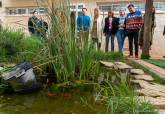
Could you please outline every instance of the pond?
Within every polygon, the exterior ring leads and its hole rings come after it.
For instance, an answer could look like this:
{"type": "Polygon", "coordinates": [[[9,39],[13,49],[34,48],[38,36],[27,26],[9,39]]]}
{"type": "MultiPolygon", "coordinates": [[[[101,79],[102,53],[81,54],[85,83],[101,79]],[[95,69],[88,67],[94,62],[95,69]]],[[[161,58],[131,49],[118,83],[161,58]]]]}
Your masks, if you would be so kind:
{"type": "Polygon", "coordinates": [[[70,95],[68,96],[61,96],[63,95],[57,96],[51,96],[53,97],[48,96],[47,91],[41,90],[41,91],[29,94],[21,94],[6,95],[0,96],[0,114],[105,114],[106,110],[105,112],[104,106],[100,103],[96,103],[94,100],[94,93],[92,92],[80,92],[70,93],[70,95]]]}

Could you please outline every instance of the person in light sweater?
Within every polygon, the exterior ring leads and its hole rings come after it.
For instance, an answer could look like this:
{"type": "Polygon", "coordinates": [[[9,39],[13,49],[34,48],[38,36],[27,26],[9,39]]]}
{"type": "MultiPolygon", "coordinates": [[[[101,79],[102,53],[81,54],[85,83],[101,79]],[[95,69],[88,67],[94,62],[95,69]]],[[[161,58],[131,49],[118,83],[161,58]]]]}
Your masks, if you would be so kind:
{"type": "Polygon", "coordinates": [[[122,53],[123,51],[124,39],[125,39],[124,35],[125,29],[125,24],[124,23],[126,18],[125,14],[125,10],[124,9],[120,9],[119,13],[120,15],[118,18],[118,22],[119,26],[118,24],[117,38],[119,51],[120,52],[122,53]]]}
{"type": "Polygon", "coordinates": [[[99,9],[97,8],[95,8],[94,11],[93,26],[92,24],[91,36],[93,42],[95,42],[93,43],[97,45],[97,50],[99,50],[101,46],[102,36],[103,23],[103,19],[100,15],[99,9]]]}

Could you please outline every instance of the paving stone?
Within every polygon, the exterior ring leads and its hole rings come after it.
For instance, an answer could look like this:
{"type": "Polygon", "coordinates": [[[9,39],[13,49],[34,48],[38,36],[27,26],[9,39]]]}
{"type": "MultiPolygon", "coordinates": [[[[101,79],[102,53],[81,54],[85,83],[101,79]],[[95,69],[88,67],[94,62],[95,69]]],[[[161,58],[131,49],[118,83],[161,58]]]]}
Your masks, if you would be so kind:
{"type": "Polygon", "coordinates": [[[165,93],[160,92],[160,91],[149,89],[140,89],[135,91],[140,94],[140,95],[152,97],[165,97],[165,93]]]}
{"type": "Polygon", "coordinates": [[[164,109],[165,107],[165,98],[161,97],[156,97],[156,98],[145,96],[139,96],[138,99],[142,102],[149,102],[154,106],[157,108],[162,109],[164,109]]]}
{"type": "Polygon", "coordinates": [[[132,75],[136,80],[140,80],[153,81],[154,80],[152,76],[148,75],[132,75]]]}
{"type": "Polygon", "coordinates": [[[159,66],[154,65],[142,60],[132,60],[135,62],[145,67],[149,70],[151,71],[149,72],[152,72],[158,75],[160,78],[165,79],[165,69],[163,68],[157,67],[159,66]]]}
{"type": "Polygon", "coordinates": [[[113,68],[114,66],[114,64],[112,62],[100,61],[101,64],[106,67],[113,68]]]}
{"type": "Polygon", "coordinates": [[[165,86],[163,85],[158,84],[154,83],[150,83],[146,81],[142,80],[131,80],[131,82],[135,83],[140,85],[141,88],[146,89],[158,91],[164,93],[165,93],[165,86]]]}
{"type": "Polygon", "coordinates": [[[126,69],[131,69],[134,68],[130,66],[125,63],[121,62],[114,62],[116,70],[117,69],[123,70],[126,69]]]}
{"type": "Polygon", "coordinates": [[[165,110],[157,110],[158,112],[158,114],[165,114],[165,110]]]}
{"type": "Polygon", "coordinates": [[[131,69],[130,72],[132,74],[139,75],[143,75],[144,73],[144,71],[140,69],[131,69]]]}

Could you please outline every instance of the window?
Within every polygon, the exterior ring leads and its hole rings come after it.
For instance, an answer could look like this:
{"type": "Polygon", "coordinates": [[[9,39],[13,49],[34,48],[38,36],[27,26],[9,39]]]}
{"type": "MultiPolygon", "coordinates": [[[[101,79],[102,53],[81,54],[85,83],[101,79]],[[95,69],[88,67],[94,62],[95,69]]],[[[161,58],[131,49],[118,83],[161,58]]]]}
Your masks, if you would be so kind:
{"type": "Polygon", "coordinates": [[[39,14],[43,14],[48,13],[48,8],[39,8],[39,14]]]}
{"type": "Polygon", "coordinates": [[[145,9],[145,4],[143,3],[135,3],[135,8],[140,11],[144,11],[145,9]]]}
{"type": "Polygon", "coordinates": [[[30,8],[6,8],[6,14],[9,15],[26,15],[31,14],[35,11],[36,11],[40,14],[43,14],[48,13],[48,8],[42,8],[32,7],[30,8]]]}
{"type": "Polygon", "coordinates": [[[112,9],[115,11],[119,11],[121,9],[121,5],[119,4],[113,4],[112,6],[114,7],[112,9]]]}
{"type": "Polygon", "coordinates": [[[26,9],[17,9],[17,14],[22,15],[22,14],[26,14],[26,12],[27,14],[26,9]]]}
{"type": "Polygon", "coordinates": [[[16,15],[17,13],[16,9],[12,8],[8,9],[7,10],[7,15],[16,15]]]}
{"type": "Polygon", "coordinates": [[[110,5],[102,5],[100,6],[99,7],[100,11],[104,12],[108,12],[111,8],[112,10],[112,6],[110,5]]]}
{"type": "Polygon", "coordinates": [[[84,9],[85,5],[84,3],[78,3],[76,4],[70,4],[69,8],[70,6],[70,11],[75,11],[76,12],[76,16],[82,15],[82,9],[83,7],[84,9]]]}
{"type": "Polygon", "coordinates": [[[83,7],[83,5],[78,5],[78,9],[82,9],[83,7]]]}
{"type": "Polygon", "coordinates": [[[156,10],[159,10],[164,11],[165,9],[165,3],[163,2],[154,2],[154,6],[156,10]]]}
{"type": "Polygon", "coordinates": [[[75,5],[71,5],[70,8],[71,9],[73,10],[77,8],[76,7],[75,5]]]}
{"type": "Polygon", "coordinates": [[[31,7],[33,8],[28,8],[28,14],[32,14],[35,10],[36,11],[40,14],[44,14],[48,13],[48,8],[40,7],[42,8],[35,7],[31,7]]]}
{"type": "Polygon", "coordinates": [[[39,12],[38,11],[38,9],[36,8],[28,8],[28,14],[31,14],[35,11],[39,12]]]}

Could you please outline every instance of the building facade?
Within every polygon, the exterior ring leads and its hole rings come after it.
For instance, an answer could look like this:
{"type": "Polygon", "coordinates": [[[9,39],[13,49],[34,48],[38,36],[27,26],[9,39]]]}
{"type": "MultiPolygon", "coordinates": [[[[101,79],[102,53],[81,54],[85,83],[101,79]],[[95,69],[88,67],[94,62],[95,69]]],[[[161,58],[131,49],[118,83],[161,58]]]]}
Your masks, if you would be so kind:
{"type": "MultiPolygon", "coordinates": [[[[48,0],[0,0],[0,11],[1,15],[0,18],[5,25],[13,26],[13,27],[17,28],[21,28],[27,30],[27,22],[30,15],[31,17],[32,12],[35,10],[37,10],[42,17],[42,15],[44,16],[48,11],[47,3],[43,3],[48,0]],[[41,4],[43,5],[40,5],[41,4]]],[[[133,3],[135,6],[137,10],[139,10],[144,11],[145,7],[145,0],[72,0],[70,3],[70,7],[71,11],[75,11],[77,12],[76,14],[78,15],[83,7],[86,7],[88,10],[89,15],[92,15],[93,11],[93,9],[97,7],[100,9],[101,13],[102,14],[106,14],[109,9],[113,9],[116,12],[118,12],[120,8],[126,8],[127,10],[127,6],[129,3],[133,3]]],[[[165,0],[154,0],[154,5],[156,9],[157,14],[165,15],[165,0]]],[[[59,0],[55,0],[53,1],[57,1],[59,0]]]]}

